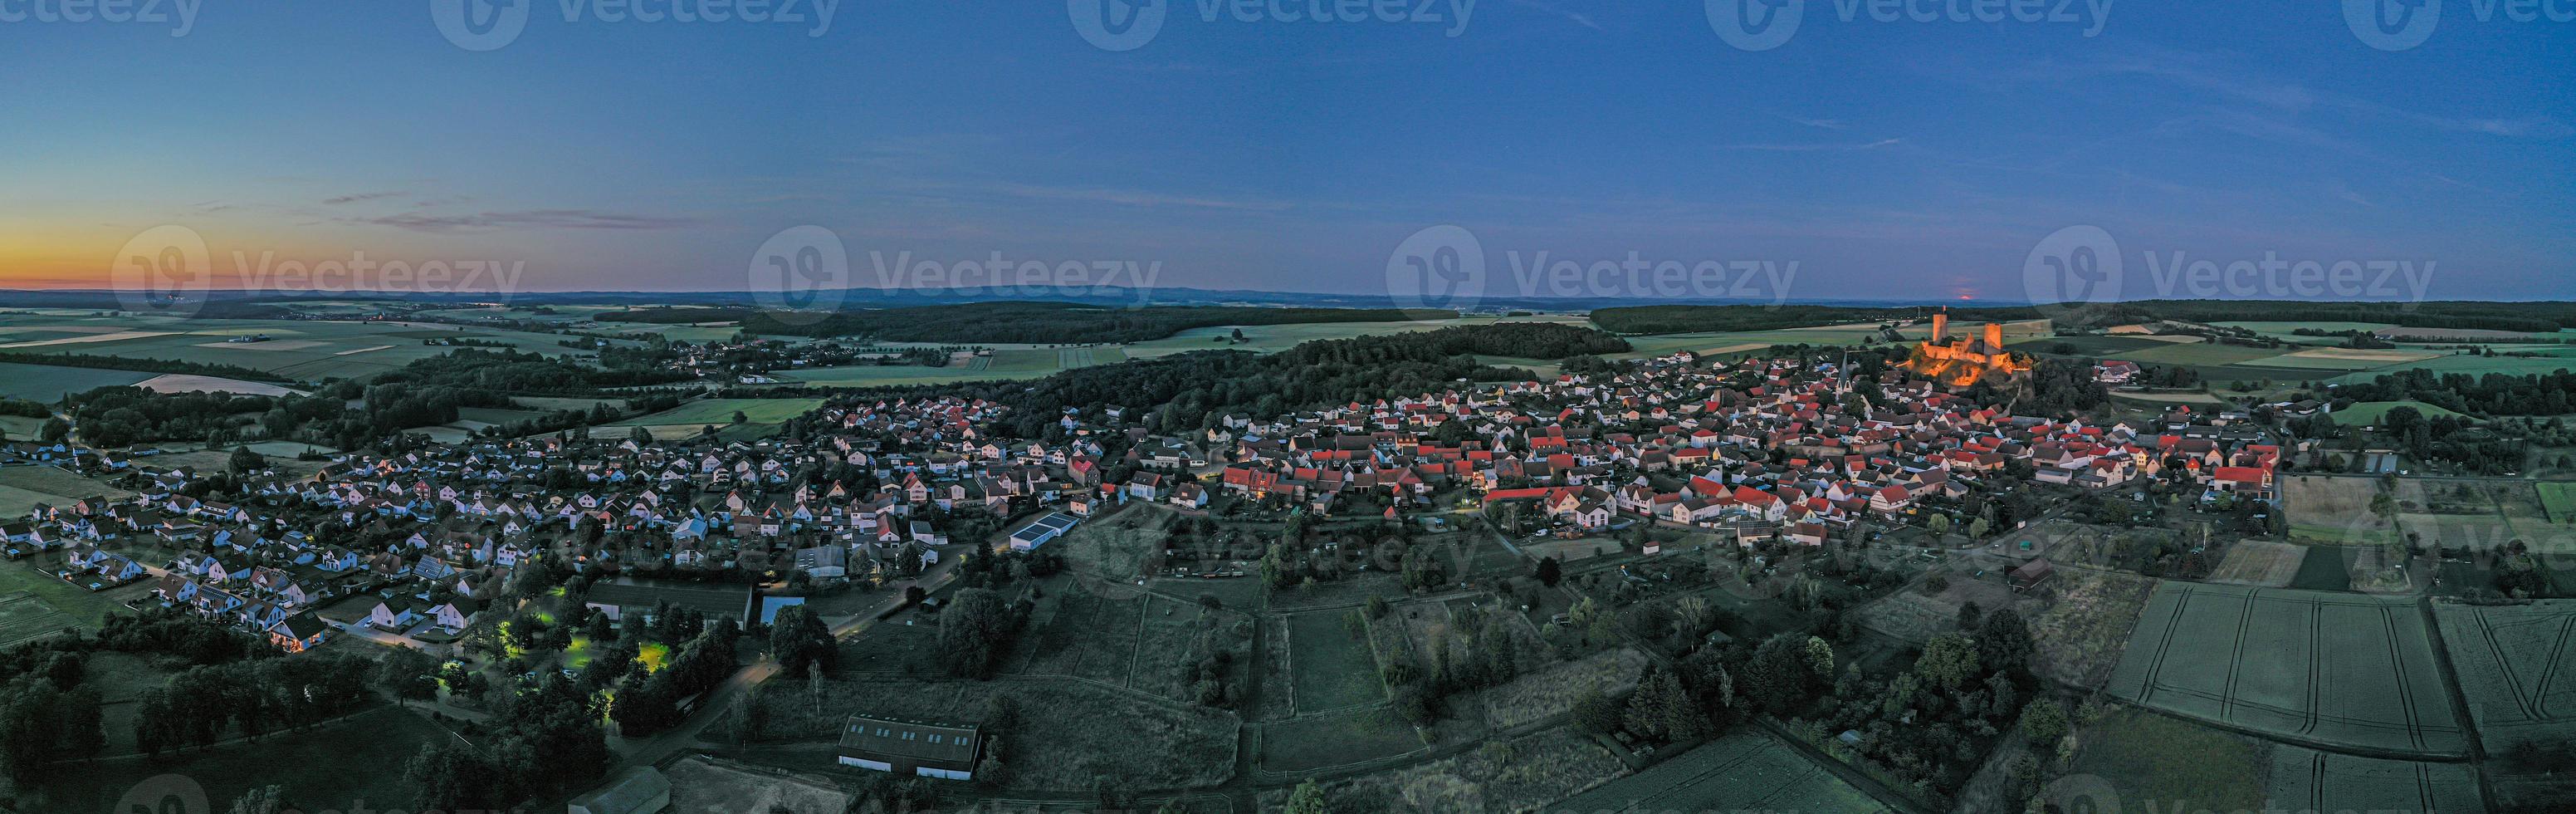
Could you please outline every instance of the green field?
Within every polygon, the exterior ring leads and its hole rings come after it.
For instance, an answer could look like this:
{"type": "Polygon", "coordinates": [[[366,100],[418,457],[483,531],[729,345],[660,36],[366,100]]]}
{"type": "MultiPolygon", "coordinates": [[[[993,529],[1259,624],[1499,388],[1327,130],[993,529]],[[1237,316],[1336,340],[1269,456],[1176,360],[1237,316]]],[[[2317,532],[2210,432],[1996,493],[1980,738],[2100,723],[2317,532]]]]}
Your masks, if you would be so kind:
{"type": "Polygon", "coordinates": [[[2576,483],[2562,482],[2542,482],[2535,485],[2550,522],[2567,523],[2576,522],[2576,483]]]}
{"type": "Polygon", "coordinates": [[[2459,374],[2477,376],[2492,373],[2500,373],[2513,376],[2540,375],[2576,368],[2576,359],[2550,357],[2536,358],[2490,357],[2454,354],[2418,362],[2397,365],[2349,374],[2327,380],[2346,384],[2371,382],[2380,376],[2401,371],[2421,369],[2438,374],[2459,374]]]}
{"type": "Polygon", "coordinates": [[[1250,326],[1216,326],[1186,330],[1165,338],[1129,344],[1122,347],[1128,357],[1147,358],[1191,351],[1230,349],[1268,353],[1285,350],[1308,341],[1413,332],[1459,326],[1532,321],[1583,323],[1580,317],[1542,315],[1529,317],[1463,317],[1448,319],[1381,322],[1325,323],[1302,323],[1250,326]],[[1233,343],[1230,336],[1239,329],[1246,341],[1233,343]]]}
{"type": "Polygon", "coordinates": [[[0,468],[0,516],[22,517],[37,504],[61,506],[86,497],[130,497],[134,492],[50,466],[28,465],[0,468]]]}
{"type": "Polygon", "coordinates": [[[2441,417],[2464,418],[2468,416],[2435,405],[2416,401],[2393,401],[2389,402],[2360,402],[2331,414],[2336,423],[2347,426],[2374,426],[2384,421],[2388,412],[2398,407],[2412,407],[2427,419],[2441,417]]]}
{"type": "Polygon", "coordinates": [[[2303,328],[2332,333],[2355,331],[2375,331],[2397,327],[2389,323],[2342,322],[2328,321],[2304,322],[2292,321],[2231,321],[2209,323],[2217,327],[2243,328],[2264,336],[2289,341],[2313,340],[2331,344],[2340,341],[2340,337],[2318,337],[2300,336],[2294,332],[2303,328]]]}
{"type": "Polygon", "coordinates": [[[0,595],[0,647],[12,647],[24,642],[57,634],[77,625],[73,618],[30,592],[20,591],[0,595]]]}
{"type": "Polygon", "coordinates": [[[1615,781],[1544,809],[1562,814],[1602,812],[1743,811],[1824,812],[1883,812],[1893,810],[1768,734],[1746,727],[1626,778],[1615,781]]]}
{"type": "Polygon", "coordinates": [[[675,409],[620,420],[607,426],[685,427],[694,430],[704,425],[727,426],[732,424],[736,411],[744,414],[746,424],[773,426],[809,412],[822,404],[822,398],[783,398],[779,399],[703,399],[685,403],[675,409]]]}
{"type": "Polygon", "coordinates": [[[2542,600],[2528,604],[2505,606],[2472,606],[2439,601],[2434,608],[2445,645],[2483,743],[2491,753],[2500,753],[2523,741],[2562,741],[2576,735],[2576,685],[2556,678],[2572,641],[2576,641],[2576,600],[2542,600]]]}
{"type": "Polygon", "coordinates": [[[1009,376],[963,367],[928,367],[905,365],[863,365],[775,371],[771,375],[787,383],[820,387],[865,387],[907,385],[929,385],[1011,378],[1036,378],[1037,375],[1009,376]]]}
{"type": "Polygon", "coordinates": [[[2259,810],[2264,799],[2260,745],[2242,737],[2156,713],[2122,707],[2082,733],[2076,771],[2108,781],[2120,799],[2169,801],[2178,810],[2244,811],[2259,810]]]}
{"type": "Polygon", "coordinates": [[[502,343],[521,350],[558,355],[580,355],[560,346],[560,335],[426,323],[299,320],[190,320],[159,316],[83,316],[19,314],[0,316],[0,351],[15,353],[95,355],[237,365],[296,380],[354,377],[386,372],[418,359],[448,354],[454,347],[423,344],[429,338],[463,338],[502,343]],[[269,342],[233,343],[225,340],[256,334],[270,336],[269,342]]]}
{"type": "Polygon", "coordinates": [[[127,386],[152,378],[158,374],[130,371],[12,363],[0,363],[0,397],[28,399],[52,404],[67,394],[76,394],[100,387],[127,386]]]}
{"type": "Polygon", "coordinates": [[[2255,348],[2233,345],[2199,342],[2195,343],[2159,343],[2159,347],[2146,348],[2117,354],[2119,358],[2150,364],[2193,365],[2206,365],[2221,366],[2281,355],[2284,351],[2277,348],[2255,348]]]}
{"type": "Polygon", "coordinates": [[[2467,752],[2466,737],[2448,701],[2446,681],[2436,664],[2426,623],[2410,601],[2358,595],[2167,581],[2151,599],[2107,688],[2113,696],[2170,713],[2266,732],[2286,740],[2428,756],[2457,756],[2467,752]]]}
{"type": "Polygon", "coordinates": [[[1386,698],[1378,667],[1366,641],[1349,630],[1347,612],[1331,611],[1296,614],[1288,617],[1293,682],[1297,710],[1301,715],[1381,702],[1386,698]]]}
{"type": "Polygon", "coordinates": [[[2426,812],[2475,812],[2485,810],[2476,769],[2465,764],[2372,759],[2283,745],[2273,747],[2265,810],[2282,811],[2359,811],[2390,808],[2391,800],[2418,803],[2426,812]]]}
{"type": "Polygon", "coordinates": [[[2079,335],[2056,337],[2030,337],[2018,340],[2008,340],[2007,346],[2017,351],[2055,353],[2060,345],[2071,346],[2075,355],[2127,358],[2118,355],[2172,346],[2176,343],[2138,336],[2124,335],[2079,335]]]}
{"type": "Polygon", "coordinates": [[[258,786],[284,785],[291,803],[307,811],[404,808],[414,802],[417,787],[405,780],[400,767],[427,743],[453,740],[458,736],[410,711],[388,705],[313,729],[264,737],[258,743],[219,746],[157,759],[127,758],[96,761],[74,770],[49,772],[38,786],[46,801],[32,810],[61,811],[111,811],[124,795],[146,781],[171,776],[201,787],[215,811],[231,810],[231,801],[258,786]]]}

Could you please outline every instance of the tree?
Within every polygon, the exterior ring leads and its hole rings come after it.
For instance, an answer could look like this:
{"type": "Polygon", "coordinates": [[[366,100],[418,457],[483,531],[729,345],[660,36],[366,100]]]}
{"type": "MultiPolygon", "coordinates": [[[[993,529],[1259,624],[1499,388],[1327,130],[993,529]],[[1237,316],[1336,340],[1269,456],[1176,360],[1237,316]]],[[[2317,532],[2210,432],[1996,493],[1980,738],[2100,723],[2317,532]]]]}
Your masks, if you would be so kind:
{"type": "Polygon", "coordinates": [[[40,425],[38,436],[40,441],[46,444],[55,444],[63,442],[67,437],[70,431],[70,423],[59,417],[49,418],[40,425]]]}
{"type": "Polygon", "coordinates": [[[1982,618],[1982,609],[1975,601],[1963,602],[1958,612],[1957,620],[1957,628],[1964,631],[1977,629],[1982,618]]]}
{"type": "Polygon", "coordinates": [[[1556,558],[1552,556],[1542,559],[1537,565],[1535,571],[1535,577],[1544,585],[1552,588],[1558,585],[1562,577],[1562,565],[1556,558]]]}
{"type": "Polygon", "coordinates": [[[56,759],[61,738],[61,717],[56,713],[60,695],[48,682],[35,682],[22,686],[0,711],[0,767],[21,788],[28,787],[41,777],[44,765],[56,759]]]}
{"type": "Polygon", "coordinates": [[[255,472],[264,468],[266,464],[264,456],[246,446],[240,446],[233,451],[228,460],[227,467],[232,473],[241,474],[255,472]]]}
{"type": "Polygon", "coordinates": [[[2045,748],[2057,742],[2070,731],[2070,723],[2066,711],[2056,701],[2044,698],[2033,701],[2022,709],[2021,728],[2033,746],[2045,748]]]}
{"type": "Polygon", "coordinates": [[[1598,685],[1585,686],[1577,697],[1571,711],[1571,721],[1581,730],[1589,734],[1608,735],[1617,731],[1622,724],[1623,708],[1618,700],[1605,694],[1598,685]]]}
{"type": "Polygon", "coordinates": [[[1821,637],[1810,636],[1806,641],[1805,646],[1808,665],[1819,686],[1832,682],[1835,674],[1836,658],[1831,644],[1821,637]]]}
{"type": "Polygon", "coordinates": [[[1807,702],[1814,691],[1815,675],[1804,637],[1782,632],[1766,640],[1756,649],[1753,659],[1747,664],[1746,691],[1751,700],[1773,714],[1785,713],[1807,702]]]}
{"type": "Polygon", "coordinates": [[[1927,683],[1945,690],[1956,690],[1979,672],[1978,655],[1975,644],[1965,636],[1951,633],[1934,636],[1927,644],[1913,669],[1927,683]]]}
{"type": "Polygon", "coordinates": [[[376,686],[400,701],[424,701],[434,699],[439,685],[440,666],[436,659],[423,652],[407,648],[397,647],[387,652],[377,664],[371,678],[376,686]]]}
{"type": "Polygon", "coordinates": [[[1636,692],[1631,694],[1622,720],[1629,730],[1645,737],[1673,741],[1687,741],[1701,736],[1707,728],[1707,721],[1695,698],[1681,686],[1677,676],[1670,671],[1658,670],[1641,682],[1636,692]]]}
{"type": "Polygon", "coordinates": [[[940,622],[939,643],[941,662],[951,675],[979,679],[989,676],[994,663],[1007,647],[1014,628],[1012,613],[992,590],[980,588],[968,588],[959,591],[942,615],[940,622]]]}
{"type": "Polygon", "coordinates": [[[1979,661],[1986,669],[2020,671],[2027,670],[2028,661],[2035,646],[2028,628],[2017,612],[2010,608],[2004,608],[1987,615],[1978,629],[1976,639],[1979,661]]]}
{"type": "Polygon", "coordinates": [[[781,608],[772,625],[770,639],[770,651],[784,673],[792,675],[805,672],[809,665],[819,664],[825,669],[831,668],[836,660],[837,650],[835,641],[822,621],[802,603],[781,608]]]}
{"type": "Polygon", "coordinates": [[[60,758],[71,760],[86,760],[97,756],[103,751],[105,735],[103,727],[103,702],[100,693],[92,687],[82,686],[63,693],[60,728],[62,736],[60,758]]]}
{"type": "Polygon", "coordinates": [[[1322,789],[1316,781],[1310,778],[1297,785],[1286,801],[1285,814],[1330,814],[1330,810],[1322,789]]]}

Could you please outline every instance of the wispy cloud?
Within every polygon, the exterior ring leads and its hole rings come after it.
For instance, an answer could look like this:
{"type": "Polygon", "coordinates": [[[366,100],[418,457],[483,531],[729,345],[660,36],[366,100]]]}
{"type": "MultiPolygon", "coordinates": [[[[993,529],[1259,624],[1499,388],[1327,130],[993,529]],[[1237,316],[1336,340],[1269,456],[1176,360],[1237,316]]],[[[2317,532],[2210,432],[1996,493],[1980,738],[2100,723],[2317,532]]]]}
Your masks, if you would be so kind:
{"type": "Polygon", "coordinates": [[[408,194],[400,191],[383,191],[359,193],[338,196],[324,199],[323,203],[327,205],[342,205],[402,196],[408,194]]]}
{"type": "Polygon", "coordinates": [[[1586,28],[1597,31],[1605,30],[1602,26],[1585,14],[1559,7],[1555,4],[1541,0],[1514,0],[1514,5],[1557,15],[1586,28]]]}
{"type": "Polygon", "coordinates": [[[1773,113],[1774,116],[1783,120],[1810,127],[1825,129],[1840,130],[1847,129],[1847,123],[1839,119],[1809,118],[1783,113],[1773,113]]]}
{"type": "Polygon", "coordinates": [[[1792,144],[1788,143],[1719,145],[1717,149],[1724,150],[1777,152],[1845,151],[1870,150],[1902,144],[1903,140],[1899,138],[1889,138],[1876,141],[1861,143],[1836,143],[1792,144]]]}
{"type": "Polygon", "coordinates": [[[1051,187],[1007,183],[999,188],[1003,193],[1028,198],[1152,207],[1175,207],[1259,211],[1281,211],[1291,208],[1290,204],[1274,201],[1246,200],[1171,194],[1137,190],[1051,187]]]}
{"type": "Polygon", "coordinates": [[[692,226],[694,221],[684,218],[638,215],[577,209],[549,209],[445,215],[414,213],[349,219],[353,222],[386,226],[420,232],[439,234],[520,229],[626,230],[663,230],[692,226]]]}

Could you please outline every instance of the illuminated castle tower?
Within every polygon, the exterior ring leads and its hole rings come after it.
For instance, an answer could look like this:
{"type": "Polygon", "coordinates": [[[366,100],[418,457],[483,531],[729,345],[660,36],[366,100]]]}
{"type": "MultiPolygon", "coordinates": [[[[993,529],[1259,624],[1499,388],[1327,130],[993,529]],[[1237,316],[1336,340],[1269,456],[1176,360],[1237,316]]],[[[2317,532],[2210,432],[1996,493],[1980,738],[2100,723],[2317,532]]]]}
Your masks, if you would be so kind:
{"type": "Polygon", "coordinates": [[[2027,359],[2016,358],[2004,345],[2001,323],[1986,323],[1979,339],[1954,340],[1949,336],[1948,319],[1945,309],[1932,316],[1931,336],[1916,349],[1905,367],[1912,372],[1955,387],[1964,387],[1988,375],[2008,376],[2028,370],[2032,364],[2027,359]]]}

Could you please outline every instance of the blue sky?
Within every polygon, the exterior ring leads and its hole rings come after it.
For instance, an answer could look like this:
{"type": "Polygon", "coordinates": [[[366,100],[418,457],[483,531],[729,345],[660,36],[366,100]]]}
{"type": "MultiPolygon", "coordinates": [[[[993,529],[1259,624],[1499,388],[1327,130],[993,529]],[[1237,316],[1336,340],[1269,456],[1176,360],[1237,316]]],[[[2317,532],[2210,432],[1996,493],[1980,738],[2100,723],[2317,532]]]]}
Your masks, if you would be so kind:
{"type": "Polygon", "coordinates": [[[813,24],[566,23],[558,0],[539,0],[523,33],[497,51],[469,52],[444,38],[422,1],[208,3],[184,37],[170,24],[0,22],[0,69],[11,77],[0,190],[0,275],[36,285],[77,285],[136,231],[187,224],[225,253],[523,260],[527,290],[743,290],[753,251],[780,229],[818,224],[840,235],[867,283],[871,251],[925,258],[1159,262],[1161,285],[1339,292],[1383,290],[1390,251],[1426,226],[1464,226],[1505,274],[1508,256],[1798,262],[1791,298],[2021,298],[2032,248],[2062,227],[2092,225],[2116,237],[2134,272],[2146,256],[2437,262],[2426,297],[2570,298],[2576,282],[2576,24],[2478,19],[2458,0],[2421,46],[2390,52],[2363,42],[2330,4],[2114,3],[2094,37],[2089,24],[1844,21],[1828,1],[1809,2],[1795,37],[1771,51],[1741,51],[1717,35],[1701,3],[1480,0],[1467,23],[1292,23],[1202,19],[1198,0],[1173,0],[1158,34],[1134,51],[1104,51],[1077,34],[1064,2],[841,1],[821,37],[813,24]]]}

